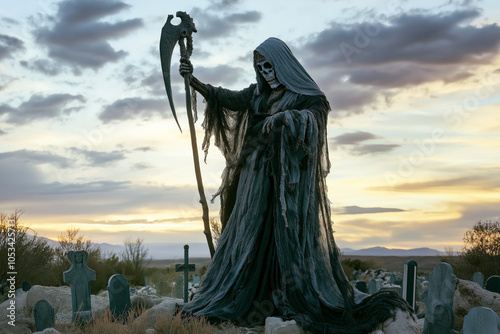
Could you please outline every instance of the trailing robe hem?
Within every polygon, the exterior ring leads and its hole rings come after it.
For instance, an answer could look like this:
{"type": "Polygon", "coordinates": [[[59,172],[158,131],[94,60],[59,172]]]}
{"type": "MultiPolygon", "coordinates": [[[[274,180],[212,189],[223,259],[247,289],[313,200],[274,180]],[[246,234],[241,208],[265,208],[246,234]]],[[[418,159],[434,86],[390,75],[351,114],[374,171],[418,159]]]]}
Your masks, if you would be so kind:
{"type": "MultiPolygon", "coordinates": [[[[294,83],[289,83],[282,91],[278,99],[273,99],[269,88],[256,71],[258,82],[241,91],[232,91],[208,85],[204,126],[206,133],[202,146],[207,153],[211,136],[226,158],[226,167],[223,173],[221,186],[217,194],[221,199],[221,220],[223,231],[213,258],[199,291],[182,311],[197,316],[203,316],[214,321],[230,321],[242,326],[262,325],[268,316],[277,316],[287,319],[295,319],[303,328],[319,333],[369,333],[379,324],[392,317],[396,308],[408,310],[408,304],[393,292],[383,292],[368,296],[354,289],[344,273],[339,260],[340,253],[334,241],[329,200],[327,196],[326,177],[330,168],[328,156],[326,130],[329,105],[324,95],[311,83],[306,95],[290,90],[294,83]]],[[[280,59],[274,59],[268,48],[258,49],[277,69],[280,59]]],[[[295,66],[286,73],[305,71],[295,66]]],[[[311,77],[303,75],[300,80],[306,82],[311,77]]],[[[275,49],[282,46],[270,45],[275,49]]],[[[287,66],[294,66],[290,60],[287,66]]]]}

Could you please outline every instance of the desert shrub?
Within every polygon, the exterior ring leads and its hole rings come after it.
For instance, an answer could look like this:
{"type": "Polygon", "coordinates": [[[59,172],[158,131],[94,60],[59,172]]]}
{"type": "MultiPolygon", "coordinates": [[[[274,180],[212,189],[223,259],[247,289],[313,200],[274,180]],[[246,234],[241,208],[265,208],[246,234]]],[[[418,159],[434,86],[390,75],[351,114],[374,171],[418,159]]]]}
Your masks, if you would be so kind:
{"type": "Polygon", "coordinates": [[[17,210],[9,215],[0,212],[0,276],[2,280],[0,284],[5,282],[8,277],[7,272],[17,272],[16,277],[16,287],[20,288],[22,281],[26,281],[33,285],[38,284],[44,285],[50,283],[51,278],[47,273],[47,269],[50,265],[54,254],[53,250],[44,239],[38,237],[36,232],[31,229],[20,221],[23,211],[17,210]],[[16,257],[12,267],[9,267],[9,257],[16,257]]]}
{"type": "Polygon", "coordinates": [[[353,259],[349,258],[346,258],[341,260],[341,264],[345,273],[349,276],[352,272],[360,269],[363,271],[365,271],[369,269],[374,269],[378,267],[378,266],[375,261],[371,259],[367,260],[353,259]]]}

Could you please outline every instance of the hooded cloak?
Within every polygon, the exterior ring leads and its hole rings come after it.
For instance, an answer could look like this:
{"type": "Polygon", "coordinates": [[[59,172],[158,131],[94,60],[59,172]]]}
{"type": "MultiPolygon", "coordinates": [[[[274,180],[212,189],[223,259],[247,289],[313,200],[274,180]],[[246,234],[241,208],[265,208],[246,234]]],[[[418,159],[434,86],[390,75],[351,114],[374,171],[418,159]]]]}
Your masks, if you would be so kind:
{"type": "Polygon", "coordinates": [[[326,178],[330,168],[327,145],[327,118],[330,107],[324,94],[298,61],[284,42],[271,37],[255,49],[273,65],[278,81],[284,86],[278,98],[273,98],[271,89],[254,64],[257,83],[241,91],[233,91],[208,85],[204,123],[205,133],[203,148],[207,153],[212,136],[226,159],[226,167],[223,173],[221,187],[215,195],[221,198],[220,216],[223,229],[216,251],[199,290],[191,302],[184,307],[184,312],[216,321],[231,321],[243,326],[262,325],[268,316],[277,316],[287,319],[295,319],[303,328],[320,333],[369,333],[378,324],[393,316],[395,308],[407,309],[407,303],[393,292],[383,292],[368,296],[354,289],[344,273],[339,260],[340,253],[333,236],[330,207],[327,195],[326,178]]]}

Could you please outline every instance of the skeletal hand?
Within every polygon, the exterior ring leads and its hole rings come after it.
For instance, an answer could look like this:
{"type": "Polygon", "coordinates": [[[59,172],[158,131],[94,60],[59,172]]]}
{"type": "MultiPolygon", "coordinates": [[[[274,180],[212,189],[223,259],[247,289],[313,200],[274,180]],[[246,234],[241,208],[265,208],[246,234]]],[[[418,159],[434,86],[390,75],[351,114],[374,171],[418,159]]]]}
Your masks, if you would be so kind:
{"type": "Polygon", "coordinates": [[[185,74],[192,74],[193,72],[193,67],[192,63],[188,60],[186,58],[182,57],[180,60],[179,71],[180,75],[184,77],[185,74]]]}
{"type": "Polygon", "coordinates": [[[280,123],[278,122],[283,120],[283,118],[284,112],[279,112],[275,114],[266,118],[262,129],[263,133],[267,133],[266,134],[271,132],[275,126],[276,123],[280,123]]]}

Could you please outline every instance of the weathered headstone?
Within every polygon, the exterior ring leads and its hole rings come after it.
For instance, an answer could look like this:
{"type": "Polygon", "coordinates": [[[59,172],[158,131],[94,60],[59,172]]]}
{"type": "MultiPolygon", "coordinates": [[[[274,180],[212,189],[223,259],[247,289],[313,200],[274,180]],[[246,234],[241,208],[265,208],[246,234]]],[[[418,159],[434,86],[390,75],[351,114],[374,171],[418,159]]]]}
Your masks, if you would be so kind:
{"type": "Polygon", "coordinates": [[[157,294],[158,294],[161,296],[166,296],[169,292],[169,285],[167,282],[161,281],[156,285],[157,290],[157,294]]]}
{"type": "Polygon", "coordinates": [[[475,334],[479,333],[484,334],[500,334],[500,319],[498,315],[492,310],[488,308],[484,307],[473,307],[469,312],[464,318],[464,322],[462,334],[475,334]]]}
{"type": "Polygon", "coordinates": [[[35,330],[38,332],[42,331],[48,328],[53,328],[55,325],[55,318],[54,309],[48,301],[44,300],[39,300],[35,305],[33,309],[33,315],[35,323],[35,330]]]}
{"type": "Polygon", "coordinates": [[[486,281],[485,288],[486,290],[497,293],[500,293],[500,276],[498,276],[494,275],[496,276],[492,276],[486,281]]]}
{"type": "Polygon", "coordinates": [[[355,286],[357,290],[362,291],[360,292],[366,293],[368,292],[367,283],[364,281],[357,281],[355,286]]]}
{"type": "Polygon", "coordinates": [[[63,281],[71,284],[72,306],[72,321],[79,323],[86,323],[90,322],[92,317],[91,312],[91,303],[90,282],[96,279],[95,271],[87,267],[88,254],[85,250],[69,251],[67,256],[71,262],[71,267],[63,273],[63,281]]]}
{"type": "Polygon", "coordinates": [[[369,294],[373,294],[379,291],[383,286],[383,282],[381,279],[377,278],[371,278],[368,285],[368,292],[369,294]]]}
{"type": "Polygon", "coordinates": [[[417,263],[412,260],[408,260],[410,261],[405,261],[404,266],[403,279],[402,298],[406,300],[413,310],[415,310],[416,304],[416,295],[417,273],[417,263]]]}
{"type": "Polygon", "coordinates": [[[23,281],[22,284],[22,290],[25,291],[29,291],[31,288],[31,284],[25,281],[23,281]]]}
{"type": "Polygon", "coordinates": [[[201,283],[200,282],[200,277],[198,276],[194,276],[192,282],[193,285],[201,283]]]}
{"type": "Polygon", "coordinates": [[[391,285],[395,285],[396,283],[396,275],[393,273],[392,272],[389,276],[389,281],[391,285]]]}
{"type": "Polygon", "coordinates": [[[184,284],[184,276],[179,274],[175,285],[174,294],[174,298],[180,298],[180,299],[184,298],[184,288],[183,290],[184,284]]]}
{"type": "Polygon", "coordinates": [[[127,280],[124,276],[119,274],[115,274],[110,277],[107,288],[109,297],[110,309],[114,318],[120,320],[124,321],[127,319],[128,313],[131,307],[130,292],[130,285],[127,280]]]}
{"type": "Polygon", "coordinates": [[[442,262],[436,265],[429,277],[428,302],[425,312],[424,334],[433,334],[452,333],[454,320],[453,309],[453,300],[457,282],[451,266],[447,263],[442,262]]]}
{"type": "Polygon", "coordinates": [[[481,288],[485,287],[484,286],[484,275],[480,272],[476,272],[473,274],[472,281],[480,285],[481,288]]]}
{"type": "MultiPolygon", "coordinates": [[[[185,244],[184,249],[184,264],[176,264],[176,272],[184,272],[184,302],[187,303],[188,301],[188,280],[189,272],[191,271],[195,271],[195,265],[193,264],[189,264],[189,246],[185,244]]],[[[176,292],[177,290],[177,285],[176,287],[176,292]]]]}

